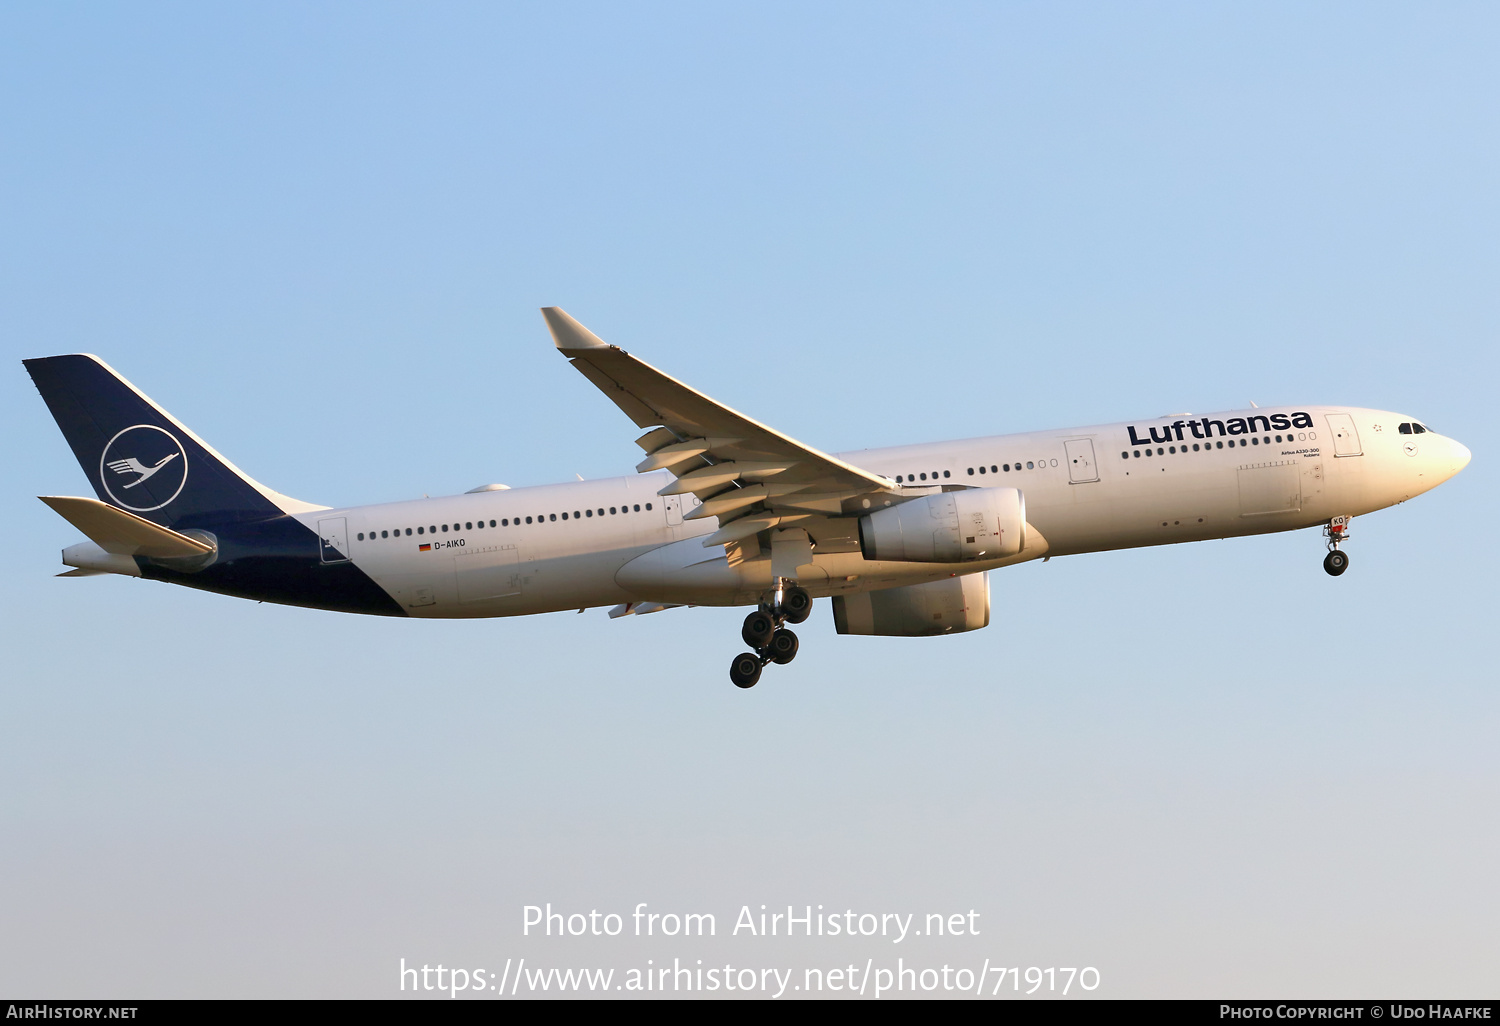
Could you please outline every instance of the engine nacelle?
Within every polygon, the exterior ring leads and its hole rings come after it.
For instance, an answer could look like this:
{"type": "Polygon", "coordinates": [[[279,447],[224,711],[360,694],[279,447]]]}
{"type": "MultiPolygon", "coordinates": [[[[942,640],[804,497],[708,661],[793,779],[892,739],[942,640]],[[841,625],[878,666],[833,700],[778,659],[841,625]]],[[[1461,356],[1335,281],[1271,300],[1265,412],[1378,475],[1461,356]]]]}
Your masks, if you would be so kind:
{"type": "Polygon", "coordinates": [[[1018,554],[1025,545],[1025,500],[1021,491],[1014,488],[966,489],[927,495],[859,518],[860,547],[866,560],[879,560],[950,563],[1001,558],[1018,554]]]}
{"type": "Polygon", "coordinates": [[[983,572],[934,582],[834,597],[832,602],[837,634],[917,637],[977,630],[988,625],[990,616],[987,574],[983,572]]]}

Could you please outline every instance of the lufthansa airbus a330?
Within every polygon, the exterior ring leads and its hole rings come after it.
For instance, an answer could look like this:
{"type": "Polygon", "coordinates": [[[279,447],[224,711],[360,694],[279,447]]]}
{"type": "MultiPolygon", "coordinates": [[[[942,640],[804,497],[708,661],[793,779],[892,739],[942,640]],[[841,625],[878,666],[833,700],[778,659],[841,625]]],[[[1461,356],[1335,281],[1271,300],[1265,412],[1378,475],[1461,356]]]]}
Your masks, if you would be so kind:
{"type": "Polygon", "coordinates": [[[790,663],[799,641],[787,625],[805,621],[816,598],[829,597],[839,634],[925,637],[980,629],[990,622],[987,571],[1039,558],[1318,527],[1328,539],[1324,569],[1337,577],[1349,566],[1342,547],[1350,519],[1409,499],[1447,480],[1469,463],[1469,449],[1408,415],[1360,408],[1317,406],[1275,407],[831,454],[815,450],[716,402],[595,336],[558,307],[541,311],[560,352],[643,430],[636,476],[519,488],[490,484],[456,496],[333,509],[292,499],[253,481],[94,355],[67,355],[24,362],[98,497],[41,497],[90,539],[62,550],[67,577],[111,573],[170,582],[246,598],[355,613],[440,618],[498,617],[610,605],[612,618],[688,605],[752,606],[741,631],[748,649],[730,664],[733,684],[751,688],[768,663],[790,663]]]}

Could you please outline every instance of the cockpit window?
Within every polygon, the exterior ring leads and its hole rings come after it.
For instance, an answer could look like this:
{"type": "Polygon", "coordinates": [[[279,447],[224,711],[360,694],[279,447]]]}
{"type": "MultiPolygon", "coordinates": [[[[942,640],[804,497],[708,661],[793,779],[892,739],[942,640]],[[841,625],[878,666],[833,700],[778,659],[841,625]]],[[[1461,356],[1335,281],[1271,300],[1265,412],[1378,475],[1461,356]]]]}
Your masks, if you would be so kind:
{"type": "Polygon", "coordinates": [[[1399,433],[1409,435],[1413,433],[1411,423],[1401,423],[1398,429],[1399,433]]]}
{"type": "Polygon", "coordinates": [[[1412,426],[1414,434],[1418,434],[1425,433],[1428,429],[1423,426],[1422,424],[1414,422],[1412,426]]]}

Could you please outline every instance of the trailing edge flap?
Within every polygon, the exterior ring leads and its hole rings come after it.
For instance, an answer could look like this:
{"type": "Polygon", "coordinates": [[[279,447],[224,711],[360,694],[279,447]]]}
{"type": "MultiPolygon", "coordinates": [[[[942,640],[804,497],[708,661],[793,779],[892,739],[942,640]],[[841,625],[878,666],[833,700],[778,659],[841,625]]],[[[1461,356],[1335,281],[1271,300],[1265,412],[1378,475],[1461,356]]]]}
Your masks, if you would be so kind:
{"type": "MultiPolygon", "coordinates": [[[[848,496],[895,491],[894,483],[805,445],[719,403],[595,336],[560,308],[550,307],[541,310],[558,349],[640,427],[664,426],[683,439],[702,439],[703,446],[696,451],[707,455],[713,462],[778,460],[790,464],[776,479],[775,493],[835,493],[848,496]]],[[[765,504],[773,508],[780,505],[774,493],[765,504]]],[[[704,464],[694,460],[688,467],[700,467],[704,464]]]]}
{"type": "Polygon", "coordinates": [[[118,555],[163,558],[201,556],[214,550],[211,545],[154,523],[93,498],[42,496],[40,499],[107,552],[118,555]]]}

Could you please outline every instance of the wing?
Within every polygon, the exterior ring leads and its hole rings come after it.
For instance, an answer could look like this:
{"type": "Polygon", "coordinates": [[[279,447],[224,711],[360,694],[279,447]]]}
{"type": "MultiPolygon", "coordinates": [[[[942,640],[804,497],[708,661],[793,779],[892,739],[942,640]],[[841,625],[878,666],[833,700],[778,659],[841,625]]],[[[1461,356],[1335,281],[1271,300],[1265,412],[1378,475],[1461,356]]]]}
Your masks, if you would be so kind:
{"type": "Polygon", "coordinates": [[[804,529],[820,551],[855,551],[858,547],[856,520],[841,515],[867,511],[879,499],[882,505],[904,493],[893,482],[812,448],[719,403],[595,336],[558,307],[541,310],[556,344],[570,362],[623,410],[639,427],[653,428],[636,441],[648,455],[636,468],[641,474],[665,468],[677,478],[658,494],[694,494],[703,502],[686,519],[718,517],[720,529],[703,541],[705,546],[725,545],[731,563],[761,555],[761,535],[781,527],[804,529]]]}

